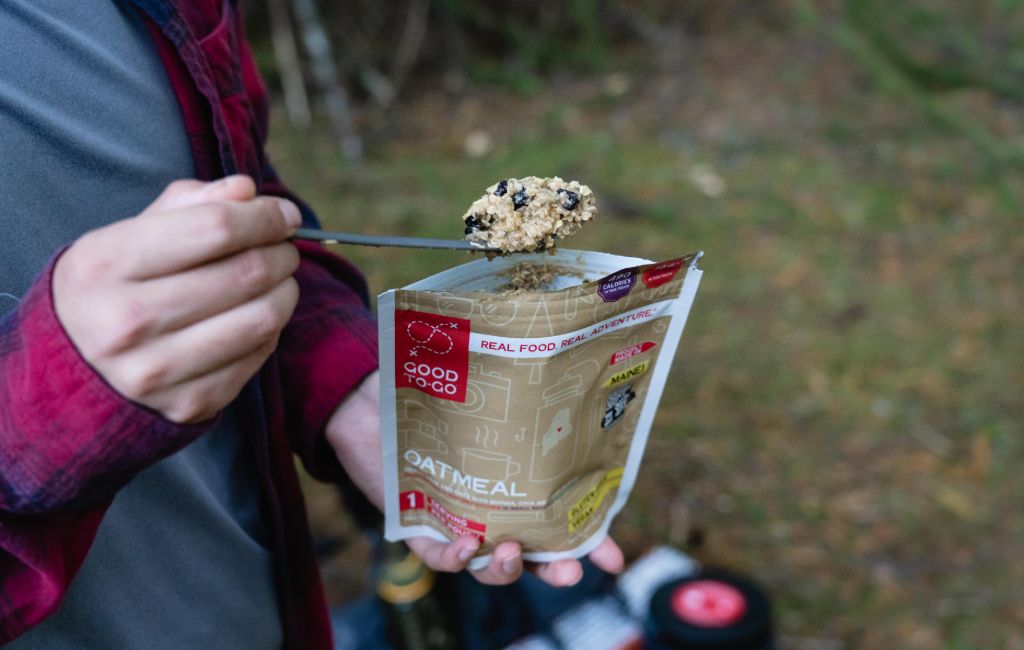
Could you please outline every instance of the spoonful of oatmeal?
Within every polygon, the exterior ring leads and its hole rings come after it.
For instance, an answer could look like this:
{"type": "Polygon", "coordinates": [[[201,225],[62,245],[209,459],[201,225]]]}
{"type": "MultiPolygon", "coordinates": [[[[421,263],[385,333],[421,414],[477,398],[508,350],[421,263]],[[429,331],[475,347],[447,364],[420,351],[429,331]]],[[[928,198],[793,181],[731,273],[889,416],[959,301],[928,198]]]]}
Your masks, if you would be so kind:
{"type": "Polygon", "coordinates": [[[565,181],[559,177],[545,178],[528,176],[520,179],[512,178],[505,179],[488,188],[485,194],[474,202],[463,217],[467,241],[489,249],[498,249],[504,253],[541,251],[554,248],[556,240],[573,235],[581,228],[583,223],[592,219],[596,212],[596,203],[591,188],[576,181],[565,181]]]}

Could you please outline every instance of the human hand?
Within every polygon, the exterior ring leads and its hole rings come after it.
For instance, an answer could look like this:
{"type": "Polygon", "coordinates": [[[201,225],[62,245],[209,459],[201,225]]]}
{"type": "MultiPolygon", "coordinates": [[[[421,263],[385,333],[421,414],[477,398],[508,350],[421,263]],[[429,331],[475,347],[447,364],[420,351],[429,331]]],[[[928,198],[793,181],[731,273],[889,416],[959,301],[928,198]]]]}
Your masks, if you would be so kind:
{"type": "Polygon", "coordinates": [[[298,285],[291,276],[300,263],[297,249],[286,240],[302,222],[297,206],[279,198],[257,197],[254,182],[246,176],[233,176],[211,183],[187,180],[172,182],[141,214],[86,233],[59,258],[53,273],[52,288],[56,315],[84,359],[121,395],[154,409],[173,422],[186,423],[208,420],[235,398],[275,348],[282,329],[289,320],[298,300],[298,285]]]}
{"type": "MultiPolygon", "coordinates": [[[[553,587],[566,587],[574,585],[583,577],[583,566],[577,559],[562,559],[547,563],[523,563],[521,545],[513,541],[505,541],[496,546],[488,566],[469,572],[481,583],[491,585],[504,585],[517,581],[524,570],[528,570],[553,587]]],[[[419,537],[406,540],[407,545],[431,568],[438,571],[455,572],[464,569],[479,547],[479,541],[473,536],[464,536],[450,542],[443,542],[427,537],[419,537]]],[[[611,537],[607,537],[587,556],[594,565],[608,573],[620,573],[624,564],[623,553],[611,537]]]]}
{"type": "MultiPolygon", "coordinates": [[[[384,506],[379,409],[379,374],[375,372],[367,377],[342,403],[329,420],[326,429],[327,438],[349,476],[374,504],[382,510],[384,506]]],[[[479,541],[473,536],[464,536],[450,542],[442,542],[425,536],[406,540],[407,545],[431,568],[438,571],[455,572],[463,570],[479,548],[479,541]]],[[[524,569],[521,546],[516,542],[508,541],[497,545],[488,566],[470,573],[483,584],[502,585],[517,581],[524,569]]],[[[559,587],[575,585],[582,577],[582,564],[576,559],[564,559],[548,563],[527,563],[526,567],[550,585],[559,587]]],[[[623,553],[611,538],[606,538],[588,557],[597,567],[615,574],[623,569],[623,553]]]]}

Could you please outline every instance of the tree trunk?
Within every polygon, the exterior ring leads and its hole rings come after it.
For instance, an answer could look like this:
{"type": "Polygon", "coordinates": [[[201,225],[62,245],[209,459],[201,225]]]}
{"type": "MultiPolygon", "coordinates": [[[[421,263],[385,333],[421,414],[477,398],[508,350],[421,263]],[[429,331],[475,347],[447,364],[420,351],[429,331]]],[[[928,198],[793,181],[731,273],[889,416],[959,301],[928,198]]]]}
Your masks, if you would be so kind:
{"type": "Polygon", "coordinates": [[[268,0],[272,45],[275,58],[281,78],[287,115],[292,126],[304,128],[310,124],[311,118],[309,104],[300,61],[298,55],[291,18],[285,0],[268,0]]]}
{"type": "Polygon", "coordinates": [[[339,81],[329,38],[321,20],[314,0],[292,0],[295,13],[299,23],[305,48],[311,60],[313,76],[321,90],[323,107],[326,113],[342,153],[347,160],[354,162],[361,160],[363,147],[361,139],[355,129],[347,95],[339,81]]]}

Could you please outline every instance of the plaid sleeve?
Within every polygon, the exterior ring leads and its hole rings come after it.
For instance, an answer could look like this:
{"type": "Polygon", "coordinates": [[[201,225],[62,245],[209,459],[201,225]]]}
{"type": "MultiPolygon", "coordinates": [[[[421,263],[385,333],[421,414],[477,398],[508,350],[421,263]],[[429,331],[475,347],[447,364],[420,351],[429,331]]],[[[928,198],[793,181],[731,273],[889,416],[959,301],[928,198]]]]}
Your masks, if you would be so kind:
{"type": "MultiPolygon", "coordinates": [[[[377,367],[377,329],[363,277],[351,264],[314,243],[298,242],[302,260],[295,277],[300,287],[300,299],[292,320],[283,332],[278,350],[278,363],[287,427],[292,450],[300,456],[308,472],[318,479],[345,482],[345,477],[335,456],[327,447],[323,431],[327,420],[348,393],[377,367]]],[[[262,147],[268,129],[266,91],[247,42],[243,37],[238,41],[242,82],[251,103],[256,131],[258,170],[250,170],[258,180],[261,193],[288,198],[300,206],[306,227],[320,227],[311,208],[286,188],[267,159],[262,147]]]]}
{"type": "Polygon", "coordinates": [[[178,450],[210,428],[211,422],[183,426],[164,419],[158,412],[122,397],[81,357],[56,316],[50,286],[56,257],[33,285],[18,308],[0,322],[0,452],[0,510],[11,513],[28,514],[86,507],[108,499],[139,470],[178,450]]]}
{"type": "MultiPolygon", "coordinates": [[[[319,244],[297,241],[302,260],[295,276],[300,288],[299,303],[290,322],[282,334],[278,350],[278,357],[287,427],[293,451],[299,455],[309,473],[316,478],[327,481],[344,481],[343,472],[333,452],[329,450],[324,435],[324,429],[329,417],[347,395],[378,366],[376,321],[369,307],[365,283],[360,273],[345,260],[328,252],[319,244]]],[[[307,206],[281,188],[272,185],[268,192],[294,199],[302,209],[307,224],[315,225],[315,219],[307,206]]]]}
{"type": "Polygon", "coordinates": [[[80,511],[40,515],[16,515],[0,511],[0,646],[17,637],[55,611],[83,561],[110,502],[80,511]]]}
{"type": "Polygon", "coordinates": [[[211,425],[178,425],[166,420],[156,412],[121,397],[81,357],[56,317],[50,287],[55,258],[32,286],[17,309],[0,320],[0,645],[40,620],[55,608],[81,563],[112,496],[140,469],[183,447],[211,425]]]}

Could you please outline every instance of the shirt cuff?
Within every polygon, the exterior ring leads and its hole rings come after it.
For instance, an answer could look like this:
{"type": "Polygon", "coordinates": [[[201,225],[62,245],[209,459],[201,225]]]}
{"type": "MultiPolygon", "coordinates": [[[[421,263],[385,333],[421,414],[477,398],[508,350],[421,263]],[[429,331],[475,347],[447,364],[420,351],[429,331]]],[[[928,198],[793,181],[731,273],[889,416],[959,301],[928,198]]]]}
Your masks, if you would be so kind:
{"type": "Polygon", "coordinates": [[[212,426],[213,421],[195,424],[174,424],[152,409],[123,397],[82,358],[56,315],[51,287],[53,271],[62,251],[56,255],[30,289],[19,307],[0,323],[0,420],[0,509],[18,513],[48,512],[58,508],[82,508],[108,500],[141,469],[187,445],[212,426]]]}

